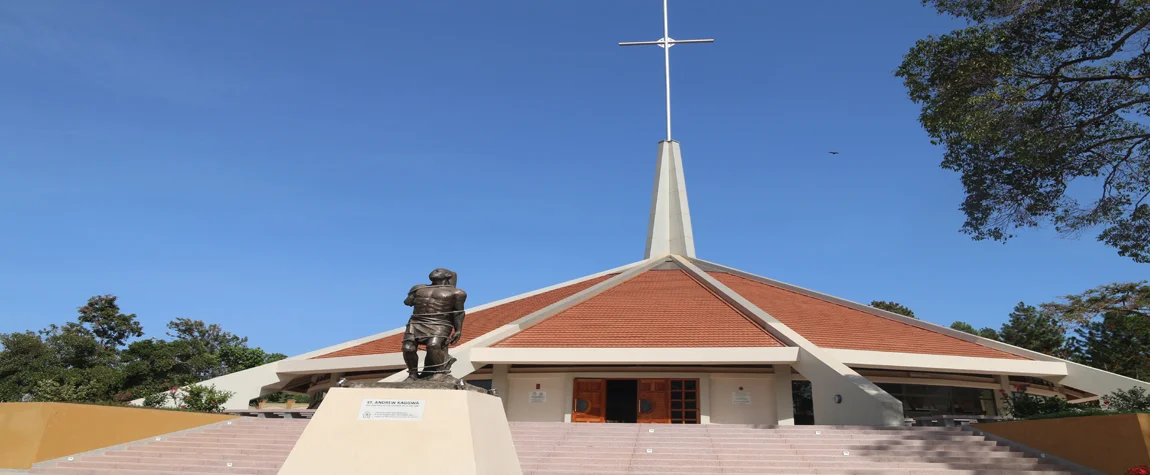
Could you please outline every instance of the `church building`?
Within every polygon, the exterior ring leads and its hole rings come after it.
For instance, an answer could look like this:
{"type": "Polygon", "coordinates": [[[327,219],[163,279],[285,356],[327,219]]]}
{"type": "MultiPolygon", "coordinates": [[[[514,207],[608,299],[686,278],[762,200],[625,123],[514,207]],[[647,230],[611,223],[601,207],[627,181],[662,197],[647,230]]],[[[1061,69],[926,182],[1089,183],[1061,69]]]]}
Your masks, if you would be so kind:
{"type": "MultiPolygon", "coordinates": [[[[687,424],[832,425],[900,426],[919,416],[993,416],[1002,414],[1005,393],[1020,391],[1063,398],[1078,403],[1092,401],[1115,390],[1150,384],[764,277],[696,257],[680,144],[671,138],[669,50],[679,43],[707,43],[713,40],[674,40],[669,37],[664,1],[664,34],[661,40],[620,45],[658,45],[664,49],[667,102],[667,138],[659,143],[645,254],[640,261],[468,309],[462,338],[450,351],[456,359],[451,376],[494,390],[502,400],[508,420],[586,423],[627,422],[687,424]]],[[[341,382],[403,381],[408,375],[401,352],[403,327],[203,382],[235,393],[226,409],[247,409],[250,399],[281,391],[303,393],[318,399],[341,382]]]]}
{"type": "MultiPolygon", "coordinates": [[[[679,142],[660,143],[644,260],[468,309],[462,339],[450,351],[456,359],[452,375],[494,390],[502,399],[509,421],[621,422],[784,425],[802,423],[845,425],[902,425],[907,418],[944,415],[993,416],[1002,413],[1002,391],[1063,397],[1073,402],[1088,402],[1112,391],[1150,384],[767,278],[696,257],[679,142]]],[[[318,398],[341,381],[401,381],[407,374],[401,352],[403,327],[204,382],[238,393],[228,403],[228,409],[246,409],[249,399],[277,391],[292,391],[318,398]]]]}

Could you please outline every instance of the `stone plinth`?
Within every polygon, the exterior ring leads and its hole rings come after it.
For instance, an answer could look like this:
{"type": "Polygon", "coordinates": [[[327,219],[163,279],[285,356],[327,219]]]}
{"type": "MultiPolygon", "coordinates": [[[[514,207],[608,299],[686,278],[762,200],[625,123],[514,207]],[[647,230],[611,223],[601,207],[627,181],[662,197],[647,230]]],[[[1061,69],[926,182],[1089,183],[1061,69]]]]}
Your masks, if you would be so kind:
{"type": "Polygon", "coordinates": [[[438,475],[517,475],[522,473],[500,398],[474,391],[462,390],[395,388],[333,388],[328,393],[280,470],[278,475],[304,475],[413,474],[434,473],[438,475]]]}

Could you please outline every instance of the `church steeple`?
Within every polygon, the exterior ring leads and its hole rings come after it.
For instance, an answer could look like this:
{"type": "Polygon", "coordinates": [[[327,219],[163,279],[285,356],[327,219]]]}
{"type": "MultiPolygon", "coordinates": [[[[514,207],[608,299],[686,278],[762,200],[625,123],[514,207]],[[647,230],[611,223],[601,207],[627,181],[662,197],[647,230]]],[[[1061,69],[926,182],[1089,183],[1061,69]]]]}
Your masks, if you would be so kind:
{"type": "Polygon", "coordinates": [[[673,254],[691,258],[695,257],[694,241],[679,143],[675,141],[661,141],[659,145],[659,157],[657,163],[646,246],[645,259],[668,254],[673,254]]]}
{"type": "Polygon", "coordinates": [[[694,244],[679,143],[672,139],[671,130],[671,115],[670,48],[678,44],[703,43],[712,43],[714,39],[674,40],[669,35],[667,0],[663,0],[663,37],[657,41],[628,42],[618,43],[623,46],[657,45],[664,49],[666,110],[666,129],[667,139],[659,143],[659,151],[646,246],[645,259],[670,254],[695,258],[694,244]]]}

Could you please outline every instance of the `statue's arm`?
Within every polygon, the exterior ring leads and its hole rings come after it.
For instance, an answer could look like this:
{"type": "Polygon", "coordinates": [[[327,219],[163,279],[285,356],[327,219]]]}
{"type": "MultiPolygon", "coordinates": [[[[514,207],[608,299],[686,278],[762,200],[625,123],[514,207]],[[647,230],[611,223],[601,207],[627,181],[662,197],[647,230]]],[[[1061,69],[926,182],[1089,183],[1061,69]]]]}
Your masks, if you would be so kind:
{"type": "Polygon", "coordinates": [[[419,284],[414,286],[410,289],[404,302],[405,306],[414,306],[415,292],[418,290],[426,286],[427,285],[419,284]]]}
{"type": "Polygon", "coordinates": [[[455,333],[453,340],[458,341],[459,338],[462,332],[463,323],[465,316],[465,311],[466,291],[458,290],[455,297],[455,304],[454,309],[455,313],[453,316],[452,322],[455,333]]]}

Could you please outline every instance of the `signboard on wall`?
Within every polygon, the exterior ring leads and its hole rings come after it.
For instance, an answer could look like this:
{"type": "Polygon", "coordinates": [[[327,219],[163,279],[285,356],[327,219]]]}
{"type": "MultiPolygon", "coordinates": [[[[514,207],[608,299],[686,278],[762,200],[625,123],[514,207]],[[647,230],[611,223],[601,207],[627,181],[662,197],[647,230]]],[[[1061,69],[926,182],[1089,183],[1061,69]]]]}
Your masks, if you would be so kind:
{"type": "Polygon", "coordinates": [[[359,413],[358,420],[414,421],[421,420],[425,401],[420,400],[363,399],[359,413]]]}
{"type": "Polygon", "coordinates": [[[751,393],[748,391],[732,391],[732,403],[738,405],[749,405],[752,403],[751,398],[751,393]]]}
{"type": "Polygon", "coordinates": [[[545,403],[547,398],[546,391],[531,391],[529,398],[529,403],[545,403]]]}

